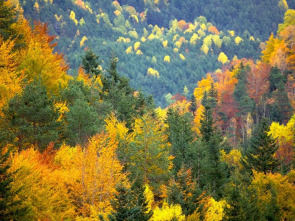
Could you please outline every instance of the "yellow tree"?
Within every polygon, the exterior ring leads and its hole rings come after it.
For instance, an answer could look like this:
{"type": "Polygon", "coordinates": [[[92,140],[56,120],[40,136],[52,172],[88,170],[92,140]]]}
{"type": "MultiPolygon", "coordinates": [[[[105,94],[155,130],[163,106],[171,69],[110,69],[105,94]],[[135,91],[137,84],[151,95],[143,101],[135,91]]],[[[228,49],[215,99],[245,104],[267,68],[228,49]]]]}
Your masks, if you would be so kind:
{"type": "Polygon", "coordinates": [[[15,190],[20,190],[18,193],[18,198],[23,200],[23,204],[28,207],[30,212],[22,219],[27,220],[61,220],[74,219],[76,212],[68,191],[54,171],[54,168],[49,159],[49,157],[45,157],[46,153],[42,154],[33,148],[30,148],[15,154],[12,158],[12,163],[11,170],[14,180],[12,188],[15,190]]]}
{"type": "Polygon", "coordinates": [[[64,184],[65,188],[68,188],[72,199],[77,207],[78,215],[86,217],[96,217],[100,214],[109,214],[111,210],[110,200],[115,192],[115,187],[117,183],[122,182],[126,179],[125,174],[122,173],[122,167],[118,160],[116,155],[117,143],[115,136],[102,133],[94,136],[93,138],[89,140],[89,144],[83,148],[79,146],[72,148],[73,147],[63,146],[57,153],[55,159],[55,163],[60,169],[62,175],[60,179],[64,184]]]}
{"type": "Polygon", "coordinates": [[[67,85],[70,76],[67,75],[66,71],[68,68],[64,60],[62,55],[54,52],[54,48],[55,44],[51,44],[54,38],[47,34],[47,29],[46,25],[42,25],[37,23],[34,30],[30,31],[28,36],[26,36],[26,41],[27,47],[23,50],[21,52],[20,64],[19,68],[21,72],[24,76],[29,82],[37,78],[41,77],[42,81],[46,86],[49,94],[58,94],[59,90],[67,85]]]}
{"type": "Polygon", "coordinates": [[[144,116],[139,118],[135,119],[134,132],[132,133],[133,139],[129,146],[130,156],[130,162],[128,162],[127,167],[134,177],[139,176],[143,178],[145,182],[150,184],[153,187],[157,194],[159,194],[159,187],[163,184],[167,184],[169,177],[169,164],[170,160],[168,159],[169,155],[170,146],[167,142],[167,138],[164,132],[163,124],[149,114],[145,114],[144,116]]]}
{"type": "Polygon", "coordinates": [[[278,212],[274,214],[278,220],[293,220],[295,216],[295,188],[294,183],[295,171],[293,170],[286,176],[282,175],[278,173],[273,174],[271,173],[265,174],[254,171],[254,177],[252,182],[249,188],[255,191],[255,195],[257,196],[258,200],[257,204],[262,214],[266,214],[269,209],[269,206],[276,207],[278,212]]]}
{"type": "Polygon", "coordinates": [[[13,52],[14,45],[14,41],[9,40],[5,41],[0,37],[0,92],[0,110],[7,101],[18,93],[20,93],[22,89],[21,84],[23,77],[21,73],[17,72],[17,57],[16,52],[13,52]]]}

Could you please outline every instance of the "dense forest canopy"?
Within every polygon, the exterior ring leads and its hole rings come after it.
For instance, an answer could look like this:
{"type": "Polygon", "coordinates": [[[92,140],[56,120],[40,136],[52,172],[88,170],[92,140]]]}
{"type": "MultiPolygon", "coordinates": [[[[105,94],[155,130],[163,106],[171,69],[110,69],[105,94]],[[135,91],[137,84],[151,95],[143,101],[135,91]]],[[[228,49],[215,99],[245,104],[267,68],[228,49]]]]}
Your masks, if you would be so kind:
{"type": "Polygon", "coordinates": [[[82,221],[149,220],[153,221],[192,220],[218,221],[225,220],[295,220],[295,10],[285,0],[271,1],[264,5],[255,1],[229,3],[225,1],[213,7],[213,1],[201,2],[191,7],[192,1],[97,1],[0,1],[0,220],[73,220],[82,221]],[[239,27],[229,28],[220,24],[225,20],[209,21],[215,17],[221,18],[230,7],[243,8],[235,21],[239,27]],[[248,32],[244,32],[242,26],[247,24],[248,13],[257,12],[258,8],[261,16],[253,17],[258,23],[248,27],[248,32]],[[203,14],[193,15],[201,9],[203,14]],[[268,26],[269,22],[276,24],[272,27],[268,26]]]}
{"type": "Polygon", "coordinates": [[[57,0],[52,1],[19,0],[26,18],[33,24],[34,19],[48,24],[51,35],[55,35],[58,43],[56,50],[63,53],[70,65],[70,74],[75,76],[85,49],[90,48],[100,56],[102,68],[106,69],[109,55],[113,53],[119,58],[118,69],[122,74],[130,79],[131,86],[147,94],[152,94],[157,105],[164,107],[167,103],[165,97],[170,94],[182,93],[185,86],[188,90],[187,96],[190,97],[197,83],[206,73],[214,71],[235,57],[258,59],[261,52],[261,43],[266,40],[271,33],[276,33],[278,24],[282,22],[284,13],[287,8],[294,8],[294,2],[272,0],[265,2],[251,0],[247,1],[238,0],[233,2],[229,1],[203,0],[194,1],[138,0],[109,1],[57,0]]]}

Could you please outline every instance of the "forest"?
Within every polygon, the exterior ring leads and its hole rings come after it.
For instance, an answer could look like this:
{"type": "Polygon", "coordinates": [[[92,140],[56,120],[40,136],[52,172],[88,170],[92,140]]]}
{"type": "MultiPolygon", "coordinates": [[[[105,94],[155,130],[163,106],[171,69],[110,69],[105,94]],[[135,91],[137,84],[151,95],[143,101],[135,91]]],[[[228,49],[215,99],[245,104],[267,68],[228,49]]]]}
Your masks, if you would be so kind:
{"type": "Polygon", "coordinates": [[[98,1],[90,0],[12,0],[16,4],[20,4],[26,18],[32,26],[35,21],[47,22],[50,35],[54,35],[58,44],[55,50],[64,54],[70,68],[68,72],[71,76],[76,76],[85,49],[90,48],[100,57],[102,69],[107,69],[111,55],[114,54],[119,59],[118,70],[122,75],[130,79],[130,84],[133,88],[140,89],[145,95],[153,95],[156,106],[164,107],[168,105],[165,96],[172,94],[183,93],[184,87],[188,89],[187,98],[192,95],[197,81],[201,80],[206,73],[215,71],[234,58],[258,59],[263,48],[263,43],[271,34],[276,32],[278,24],[283,22],[284,13],[287,8],[295,9],[295,1],[271,0],[264,2],[257,0],[234,0],[235,4],[228,0],[220,2],[219,0],[199,0],[195,1],[187,0],[126,0],[116,1],[102,0],[98,1]]]}
{"type": "MultiPolygon", "coordinates": [[[[124,221],[139,220],[164,221],[279,220],[295,220],[295,10],[284,0],[274,1],[277,8],[272,7],[274,30],[257,26],[247,26],[247,6],[237,1],[235,5],[246,9],[239,17],[245,21],[243,25],[232,24],[233,29],[225,31],[228,27],[220,21],[214,25],[204,17],[224,16],[223,7],[215,7],[212,13],[202,8],[204,14],[194,19],[185,12],[192,1],[115,1],[110,4],[107,0],[98,2],[99,14],[94,9],[95,2],[41,1],[27,1],[21,2],[0,0],[0,220],[29,220],[124,221]],[[52,21],[41,23],[53,10],[65,10],[73,5],[85,12],[83,19],[72,10],[68,10],[68,16],[76,30],[68,26],[63,14],[54,14],[60,34],[53,36],[52,21]],[[98,24],[103,23],[104,29],[92,30],[87,24],[95,14],[98,24]],[[81,37],[82,29],[85,33],[100,30],[99,37],[81,37]],[[138,63],[134,56],[150,57],[151,62],[138,63]],[[107,24],[114,6],[113,21],[123,25],[107,24]],[[150,21],[156,16],[163,16],[161,24],[150,21]],[[250,34],[241,34],[246,26],[250,34]],[[132,70],[139,73],[129,79],[132,70]],[[137,16],[145,7],[152,8],[137,16]],[[119,32],[123,35],[118,37],[110,32],[119,32]],[[110,5],[103,10],[99,4],[110,5]],[[72,30],[76,39],[70,39],[72,30]],[[200,74],[192,71],[199,67],[200,74]]],[[[190,13],[199,14],[200,7],[192,7],[190,13]]],[[[269,24],[261,18],[267,18],[260,15],[261,24],[269,24]]],[[[214,1],[208,1],[207,7],[211,7],[214,1]]],[[[231,1],[223,1],[226,6],[231,1]]]]}

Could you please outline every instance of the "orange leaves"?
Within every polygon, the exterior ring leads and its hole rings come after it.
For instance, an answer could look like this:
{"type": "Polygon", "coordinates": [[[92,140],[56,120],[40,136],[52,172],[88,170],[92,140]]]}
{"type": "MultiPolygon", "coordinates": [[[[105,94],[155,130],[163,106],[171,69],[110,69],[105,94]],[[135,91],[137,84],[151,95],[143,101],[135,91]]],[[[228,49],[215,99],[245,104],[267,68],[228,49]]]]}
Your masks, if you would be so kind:
{"type": "Polygon", "coordinates": [[[261,62],[256,65],[252,64],[251,67],[251,72],[249,72],[247,82],[247,91],[250,97],[257,103],[259,103],[263,95],[267,92],[269,87],[269,83],[268,79],[269,77],[270,67],[268,64],[264,63],[261,62]]]}
{"type": "Polygon", "coordinates": [[[5,41],[1,38],[0,39],[0,93],[0,109],[3,109],[2,108],[7,101],[18,93],[22,92],[21,82],[23,78],[21,74],[17,72],[17,53],[12,51],[14,46],[14,41],[9,40],[5,41]]]}
{"type": "Polygon", "coordinates": [[[116,156],[117,142],[114,135],[110,135],[102,133],[94,136],[86,147],[71,147],[64,145],[57,151],[52,151],[53,143],[42,154],[32,148],[19,152],[12,157],[12,164],[11,171],[15,171],[14,175],[15,181],[13,184],[13,189],[22,189],[17,195],[24,200],[24,204],[29,206],[32,212],[28,215],[27,219],[55,220],[66,219],[72,220],[79,215],[86,217],[96,217],[100,214],[104,214],[110,213],[111,209],[109,200],[115,192],[115,185],[119,182],[125,181],[126,177],[116,156]]]}
{"type": "Polygon", "coordinates": [[[219,33],[218,29],[214,26],[210,26],[208,29],[208,31],[214,34],[218,35],[219,33]]]}

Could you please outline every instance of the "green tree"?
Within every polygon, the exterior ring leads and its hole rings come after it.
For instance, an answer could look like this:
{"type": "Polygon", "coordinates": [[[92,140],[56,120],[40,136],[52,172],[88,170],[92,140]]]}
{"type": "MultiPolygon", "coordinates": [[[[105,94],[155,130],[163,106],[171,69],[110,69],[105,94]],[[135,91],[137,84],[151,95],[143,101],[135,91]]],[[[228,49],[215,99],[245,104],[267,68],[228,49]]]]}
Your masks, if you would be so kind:
{"type": "Polygon", "coordinates": [[[206,102],[204,111],[203,116],[201,120],[201,125],[200,130],[202,138],[201,139],[201,143],[204,147],[204,156],[202,168],[203,175],[200,180],[203,187],[205,189],[215,198],[218,200],[223,196],[223,191],[224,185],[226,181],[227,171],[226,167],[224,163],[220,161],[220,151],[223,147],[222,146],[222,136],[218,131],[214,124],[211,108],[208,104],[208,102],[206,102]]]}
{"type": "Polygon", "coordinates": [[[132,197],[133,197],[130,189],[125,186],[121,183],[117,185],[116,189],[117,193],[111,201],[111,203],[113,210],[112,215],[109,215],[109,220],[114,221],[127,221],[136,220],[135,217],[138,212],[139,214],[139,208],[132,205],[133,200],[132,197]]]}
{"type": "Polygon", "coordinates": [[[19,149],[26,148],[33,144],[41,150],[44,150],[50,142],[54,142],[58,143],[60,140],[61,123],[57,121],[58,117],[58,114],[54,107],[53,98],[48,97],[46,87],[42,84],[41,80],[34,80],[25,87],[22,94],[17,95],[9,101],[8,106],[3,111],[5,124],[3,129],[8,131],[7,141],[12,143],[19,147],[19,149]]]}
{"type": "Polygon", "coordinates": [[[99,68],[100,63],[99,58],[91,49],[88,49],[85,53],[84,57],[82,57],[82,66],[86,73],[93,77],[97,77],[100,73],[101,75],[101,70],[99,68]]]}
{"type": "Polygon", "coordinates": [[[268,173],[277,171],[278,167],[280,163],[274,156],[275,153],[278,148],[278,146],[275,139],[274,139],[268,134],[269,130],[269,125],[266,119],[263,119],[259,124],[255,130],[251,138],[250,145],[250,149],[246,150],[243,157],[241,161],[245,168],[249,170],[253,169],[259,172],[268,173]]]}
{"type": "Polygon", "coordinates": [[[170,108],[167,113],[167,119],[166,121],[168,125],[167,131],[168,137],[168,141],[170,142],[171,146],[171,154],[175,157],[173,160],[174,167],[173,169],[175,173],[176,175],[181,168],[181,167],[187,163],[188,165],[190,160],[187,156],[187,152],[193,140],[193,133],[191,123],[192,120],[189,114],[180,115],[178,111],[171,108],[170,108]]]}
{"type": "Polygon", "coordinates": [[[66,123],[67,121],[66,135],[69,144],[73,145],[80,144],[85,144],[88,140],[88,139],[99,131],[99,119],[98,115],[93,106],[90,106],[87,102],[87,101],[81,98],[79,98],[75,100],[73,104],[69,106],[69,112],[66,113],[66,123]]]}

